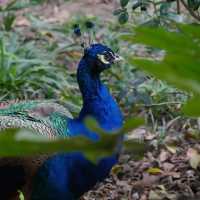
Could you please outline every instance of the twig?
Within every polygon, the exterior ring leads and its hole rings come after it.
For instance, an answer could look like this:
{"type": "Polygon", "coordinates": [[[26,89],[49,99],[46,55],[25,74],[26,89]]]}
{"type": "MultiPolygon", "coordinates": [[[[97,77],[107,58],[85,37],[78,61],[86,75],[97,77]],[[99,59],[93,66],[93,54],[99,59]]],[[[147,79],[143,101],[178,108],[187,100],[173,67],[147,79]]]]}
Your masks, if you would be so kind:
{"type": "Polygon", "coordinates": [[[180,1],[178,0],[176,0],[177,6],[177,14],[180,14],[180,1]]]}
{"type": "Polygon", "coordinates": [[[200,21],[200,16],[199,16],[190,8],[188,6],[185,2],[184,0],[180,0],[184,7],[188,10],[192,17],[193,16],[196,20],[200,21]]]}
{"type": "Polygon", "coordinates": [[[177,116],[177,117],[168,122],[166,126],[166,130],[169,130],[175,123],[176,122],[180,119],[181,119],[181,116],[177,116]]]}
{"type": "Polygon", "coordinates": [[[149,113],[151,118],[152,124],[155,124],[155,120],[151,109],[150,108],[149,113]]]}
{"type": "Polygon", "coordinates": [[[147,1],[150,3],[157,5],[167,2],[164,0],[162,0],[157,2],[151,1],[147,1]]]}
{"type": "Polygon", "coordinates": [[[5,57],[4,52],[4,45],[3,40],[0,40],[0,53],[1,51],[0,55],[1,57],[0,68],[3,69],[4,67],[4,55],[5,57]]]}
{"type": "Polygon", "coordinates": [[[149,105],[142,104],[138,104],[136,105],[147,107],[160,106],[172,104],[184,104],[182,102],[178,102],[174,101],[176,102],[165,102],[154,104],[147,104],[149,105]]]}

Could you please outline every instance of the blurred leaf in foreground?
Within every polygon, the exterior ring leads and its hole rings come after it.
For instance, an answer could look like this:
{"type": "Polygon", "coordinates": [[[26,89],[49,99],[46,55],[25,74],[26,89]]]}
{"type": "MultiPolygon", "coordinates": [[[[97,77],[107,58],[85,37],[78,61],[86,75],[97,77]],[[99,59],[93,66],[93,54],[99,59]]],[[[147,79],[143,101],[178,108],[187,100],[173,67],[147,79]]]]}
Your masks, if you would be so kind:
{"type": "Polygon", "coordinates": [[[45,137],[35,135],[34,133],[28,130],[20,129],[22,130],[13,129],[15,130],[8,130],[1,132],[0,139],[0,156],[20,156],[35,155],[44,153],[63,152],[76,151],[80,151],[84,153],[89,159],[94,160],[99,156],[103,156],[111,154],[113,151],[116,143],[117,135],[102,135],[102,139],[95,143],[83,137],[76,137],[68,139],[61,139],[50,141],[45,137]]]}
{"type": "MultiPolygon", "coordinates": [[[[100,135],[101,139],[97,142],[93,142],[88,139],[84,137],[78,137],[63,139],[59,139],[51,141],[47,138],[43,136],[39,136],[33,132],[29,130],[23,129],[11,129],[0,132],[0,157],[7,156],[22,156],[35,155],[44,153],[63,152],[75,151],[79,151],[83,153],[91,160],[95,161],[97,158],[106,156],[111,155],[114,151],[118,142],[119,142],[119,137],[124,131],[129,130],[126,128],[133,129],[144,121],[136,118],[137,119],[129,119],[127,123],[124,124],[124,128],[115,134],[110,134],[106,133],[101,130],[96,125],[93,121],[88,122],[88,126],[92,129],[97,131],[100,135]]],[[[131,147],[134,149],[134,146],[131,147]]]]}
{"type": "Polygon", "coordinates": [[[140,27],[135,30],[136,34],[135,37],[133,32],[122,36],[124,40],[134,43],[143,43],[147,45],[153,46],[166,51],[166,55],[162,61],[147,60],[146,58],[136,59],[132,57],[129,58],[130,63],[131,63],[161,79],[165,80],[170,83],[181,89],[185,90],[194,94],[194,98],[191,100],[193,104],[189,103],[184,107],[185,113],[191,115],[196,116],[200,116],[200,107],[195,105],[199,104],[200,100],[200,35],[200,25],[190,24],[192,25],[178,25],[178,31],[170,32],[165,30],[161,28],[152,28],[140,27]]]}
{"type": "Polygon", "coordinates": [[[25,200],[23,193],[19,190],[18,189],[19,196],[19,200],[25,200]]]}

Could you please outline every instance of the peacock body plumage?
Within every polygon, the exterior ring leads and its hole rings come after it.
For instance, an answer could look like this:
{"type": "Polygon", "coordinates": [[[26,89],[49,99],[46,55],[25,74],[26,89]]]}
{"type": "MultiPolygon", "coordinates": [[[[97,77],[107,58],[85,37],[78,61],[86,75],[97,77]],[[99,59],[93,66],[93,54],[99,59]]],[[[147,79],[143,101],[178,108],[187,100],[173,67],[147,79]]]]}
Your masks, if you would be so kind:
{"type": "MultiPolygon", "coordinates": [[[[100,81],[100,73],[111,66],[115,62],[121,59],[109,48],[101,44],[93,44],[84,50],[84,54],[79,64],[77,72],[77,79],[83,100],[83,105],[78,117],[74,119],[65,107],[55,102],[47,101],[12,102],[0,104],[0,129],[19,127],[29,128],[35,130],[40,134],[48,136],[50,138],[61,137],[74,137],[78,135],[83,135],[95,141],[99,139],[98,135],[87,128],[84,123],[84,119],[88,116],[93,117],[99,124],[101,128],[109,133],[122,127],[123,121],[123,116],[116,102],[105,85],[100,81]]],[[[33,180],[31,184],[31,195],[30,199],[35,200],[71,200],[78,199],[82,194],[90,189],[97,182],[105,178],[114,164],[116,164],[118,158],[118,154],[114,154],[106,158],[100,158],[97,164],[94,164],[89,161],[79,152],[68,153],[52,155],[39,165],[39,169],[35,170],[32,176],[33,180]]],[[[17,170],[16,166],[13,166],[13,170],[24,177],[24,171],[17,170]]],[[[2,165],[0,160],[0,171],[2,165]]],[[[26,167],[22,166],[23,170],[26,167]]]]}
{"type": "Polygon", "coordinates": [[[68,110],[63,106],[53,101],[37,100],[32,101],[18,101],[20,102],[14,101],[1,103],[0,108],[0,130],[8,128],[26,128],[35,130],[39,134],[47,136],[50,138],[54,138],[60,136],[68,136],[66,124],[66,119],[72,117],[68,110]]]}

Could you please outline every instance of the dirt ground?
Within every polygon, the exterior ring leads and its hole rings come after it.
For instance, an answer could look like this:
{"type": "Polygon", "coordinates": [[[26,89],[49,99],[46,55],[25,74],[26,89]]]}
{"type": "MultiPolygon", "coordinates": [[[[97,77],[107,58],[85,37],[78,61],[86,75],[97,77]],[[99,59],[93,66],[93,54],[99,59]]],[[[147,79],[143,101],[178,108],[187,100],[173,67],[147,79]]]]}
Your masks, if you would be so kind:
{"type": "MultiPolygon", "coordinates": [[[[143,158],[144,159],[136,160],[134,154],[137,152],[132,152],[133,155],[125,153],[121,155],[119,164],[114,167],[113,168],[109,178],[108,178],[102,183],[97,184],[93,189],[83,196],[81,200],[200,200],[200,143],[196,136],[200,134],[200,126],[196,129],[185,127],[187,125],[180,126],[180,120],[174,125],[177,127],[171,127],[167,134],[168,134],[162,143],[156,147],[151,148],[147,150],[143,158]]],[[[145,143],[152,144],[159,141],[155,133],[143,132],[140,129],[137,137],[143,137],[145,143]]]]}
{"type": "Polygon", "coordinates": [[[38,6],[25,9],[24,10],[19,12],[18,15],[16,22],[17,25],[28,25],[27,19],[24,16],[25,14],[31,12],[33,16],[34,15],[39,16],[41,20],[52,23],[62,23],[66,22],[76,16],[86,15],[87,16],[94,16],[100,18],[104,21],[115,20],[114,15],[113,17],[113,12],[119,5],[116,0],[77,0],[65,2],[57,0],[58,1],[52,1],[45,4],[41,6],[38,6]]]}

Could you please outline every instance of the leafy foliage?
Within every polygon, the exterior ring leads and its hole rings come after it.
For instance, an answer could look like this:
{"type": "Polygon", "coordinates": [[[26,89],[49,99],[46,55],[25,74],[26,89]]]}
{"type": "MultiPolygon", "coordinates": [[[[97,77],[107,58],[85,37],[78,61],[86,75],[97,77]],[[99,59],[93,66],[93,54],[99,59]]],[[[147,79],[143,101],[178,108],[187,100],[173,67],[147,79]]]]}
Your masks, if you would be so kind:
{"type": "Polygon", "coordinates": [[[127,6],[127,5],[129,1],[130,0],[120,0],[121,7],[123,7],[127,6]]]}
{"type": "Polygon", "coordinates": [[[143,43],[154,46],[158,48],[166,50],[166,56],[161,62],[143,59],[136,59],[130,58],[130,62],[133,63],[149,72],[150,72],[154,75],[171,83],[182,89],[184,89],[189,92],[193,92],[194,98],[192,101],[193,104],[190,104],[190,109],[187,107],[185,108],[188,114],[199,115],[200,113],[198,106],[196,107],[197,103],[200,99],[199,97],[200,95],[200,76],[199,78],[200,70],[200,61],[198,56],[200,51],[199,45],[200,37],[199,39],[200,27],[197,25],[179,25],[179,29],[175,32],[168,32],[162,29],[157,29],[157,30],[145,28],[140,28],[136,29],[136,37],[133,37],[133,34],[123,36],[123,39],[127,40],[131,42],[138,42],[143,43]]]}
{"type": "Polygon", "coordinates": [[[19,200],[25,200],[23,193],[20,191],[18,191],[19,195],[19,200]]]}
{"type": "Polygon", "coordinates": [[[0,42],[0,63],[1,76],[0,80],[1,90],[0,94],[3,98],[10,99],[17,98],[24,99],[28,97],[32,96],[32,98],[36,97],[43,93],[45,97],[53,97],[52,95],[56,93],[55,91],[58,89],[63,90],[61,89],[68,86],[68,84],[64,77],[62,69],[56,69],[53,64],[54,52],[48,54],[43,50],[38,48],[36,42],[30,42],[22,43],[19,38],[19,36],[14,33],[11,33],[3,36],[0,42]]]}
{"type": "Polygon", "coordinates": [[[188,0],[188,5],[191,9],[195,11],[199,9],[198,8],[200,7],[200,1],[198,0],[188,0]]]}
{"type": "Polygon", "coordinates": [[[114,11],[114,14],[118,16],[119,23],[123,24],[127,22],[130,19],[132,23],[139,24],[137,23],[150,26],[160,26],[173,27],[174,25],[174,21],[177,22],[183,21],[183,17],[179,14],[185,14],[185,10],[179,8],[183,5],[185,9],[189,11],[190,15],[196,20],[200,21],[199,14],[199,10],[200,4],[199,0],[190,0],[186,1],[182,0],[167,0],[161,1],[153,0],[142,0],[144,1],[138,0],[134,1],[128,0],[120,1],[121,8],[114,11]],[[138,17],[138,12],[140,17],[139,19],[138,17]]]}
{"type": "Polygon", "coordinates": [[[21,9],[26,8],[31,6],[36,5],[40,3],[42,3],[46,0],[22,0],[18,1],[16,0],[13,0],[9,1],[4,1],[0,2],[0,17],[2,17],[2,21],[3,21],[2,25],[3,25],[2,27],[0,26],[2,28],[6,31],[10,31],[12,29],[14,22],[16,18],[15,12],[21,9]]]}

